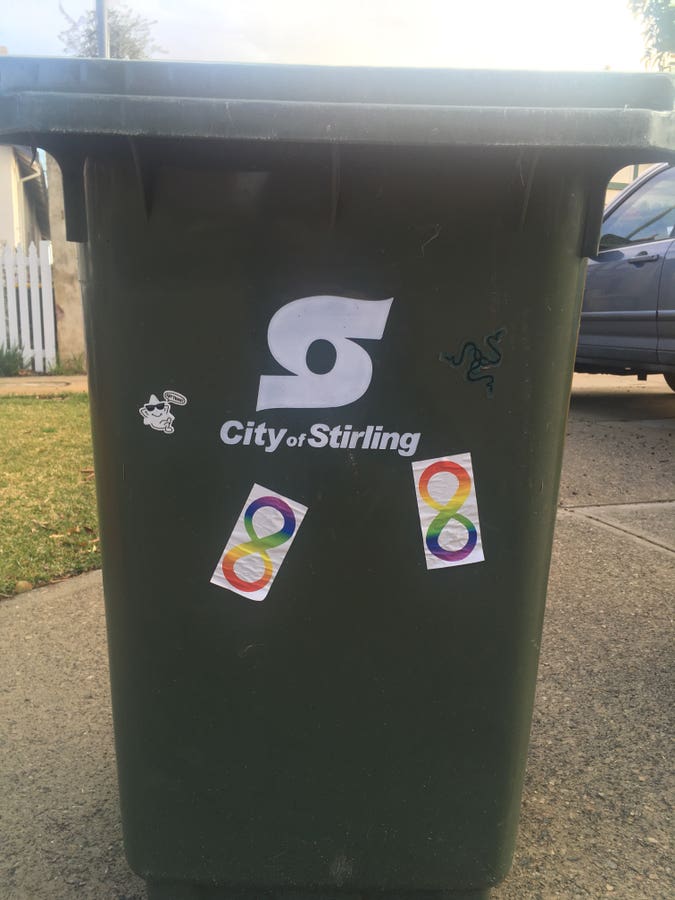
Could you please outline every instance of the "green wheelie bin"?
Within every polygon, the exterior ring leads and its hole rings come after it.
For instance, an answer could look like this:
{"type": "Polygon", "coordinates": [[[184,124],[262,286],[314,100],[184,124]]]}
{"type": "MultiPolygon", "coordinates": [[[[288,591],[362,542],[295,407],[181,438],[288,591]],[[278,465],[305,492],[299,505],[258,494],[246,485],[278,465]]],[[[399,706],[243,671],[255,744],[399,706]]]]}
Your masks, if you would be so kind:
{"type": "Polygon", "coordinates": [[[329,68],[0,58],[0,141],[43,147],[63,169],[69,238],[80,243],[121,810],[128,858],[155,900],[355,900],[478,900],[508,872],[517,830],[586,256],[595,252],[607,179],[624,164],[662,160],[674,153],[673,83],[667,76],[329,68]]]}

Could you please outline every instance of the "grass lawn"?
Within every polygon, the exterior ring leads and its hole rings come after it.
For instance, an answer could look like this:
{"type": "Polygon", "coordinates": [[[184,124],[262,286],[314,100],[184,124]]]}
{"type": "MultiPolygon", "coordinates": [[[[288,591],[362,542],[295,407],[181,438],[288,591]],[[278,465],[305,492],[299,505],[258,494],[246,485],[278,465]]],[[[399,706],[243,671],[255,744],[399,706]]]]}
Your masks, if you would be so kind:
{"type": "Polygon", "coordinates": [[[100,560],[88,399],[84,393],[44,398],[16,396],[0,397],[0,597],[14,595],[21,580],[36,586],[100,566],[100,560]]]}

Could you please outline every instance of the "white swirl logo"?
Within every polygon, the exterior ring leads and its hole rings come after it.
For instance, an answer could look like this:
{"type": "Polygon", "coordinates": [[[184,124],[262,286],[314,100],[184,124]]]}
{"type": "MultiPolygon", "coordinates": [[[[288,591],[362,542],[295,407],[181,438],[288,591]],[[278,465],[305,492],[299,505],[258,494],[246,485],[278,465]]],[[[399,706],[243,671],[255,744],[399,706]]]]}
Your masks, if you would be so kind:
{"type": "Polygon", "coordinates": [[[360,300],[336,296],[312,296],[291,301],[276,312],[270,322],[268,330],[268,343],[270,351],[278,363],[293,375],[263,375],[260,379],[256,410],[279,408],[323,408],[344,406],[358,400],[368,389],[372,376],[372,361],[366,350],[354,343],[354,339],[382,339],[393,298],[379,301],[360,300]],[[320,374],[311,371],[307,365],[307,354],[311,345],[319,339],[332,343],[336,354],[335,364],[329,372],[320,374]]]}

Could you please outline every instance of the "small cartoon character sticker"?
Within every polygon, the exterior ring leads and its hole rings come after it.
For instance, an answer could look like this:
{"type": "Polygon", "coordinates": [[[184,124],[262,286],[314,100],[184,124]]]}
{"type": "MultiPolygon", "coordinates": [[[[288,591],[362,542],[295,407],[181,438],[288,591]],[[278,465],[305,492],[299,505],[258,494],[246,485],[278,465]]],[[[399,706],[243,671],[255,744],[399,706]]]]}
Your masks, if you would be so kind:
{"type": "Polygon", "coordinates": [[[143,406],[139,408],[139,412],[143,419],[143,424],[148,425],[153,429],[169,434],[174,433],[173,423],[175,418],[171,411],[171,404],[185,406],[188,402],[186,397],[176,391],[164,391],[162,401],[159,400],[155,394],[151,394],[150,398],[143,406]]]}

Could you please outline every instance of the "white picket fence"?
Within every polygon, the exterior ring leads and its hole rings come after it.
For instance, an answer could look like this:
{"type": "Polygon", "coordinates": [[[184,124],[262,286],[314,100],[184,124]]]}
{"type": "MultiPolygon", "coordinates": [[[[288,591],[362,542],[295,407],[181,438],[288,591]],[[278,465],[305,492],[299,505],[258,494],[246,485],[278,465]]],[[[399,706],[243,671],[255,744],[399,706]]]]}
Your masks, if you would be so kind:
{"type": "Polygon", "coordinates": [[[49,241],[41,241],[38,248],[31,242],[27,254],[20,246],[13,250],[8,244],[0,254],[0,348],[22,348],[24,362],[32,365],[36,372],[45,372],[56,363],[56,341],[55,314],[49,241]]]}

